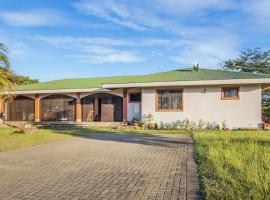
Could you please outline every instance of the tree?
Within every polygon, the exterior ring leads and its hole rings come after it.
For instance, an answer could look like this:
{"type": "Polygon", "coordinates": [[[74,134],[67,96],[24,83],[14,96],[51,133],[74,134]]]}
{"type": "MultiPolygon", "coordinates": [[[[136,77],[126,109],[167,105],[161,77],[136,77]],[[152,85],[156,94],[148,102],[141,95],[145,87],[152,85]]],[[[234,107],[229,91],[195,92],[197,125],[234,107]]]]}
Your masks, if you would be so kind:
{"type": "Polygon", "coordinates": [[[38,80],[32,79],[26,76],[17,75],[13,72],[10,69],[10,61],[8,57],[8,50],[6,46],[2,43],[0,43],[0,99],[8,100],[12,100],[13,96],[12,93],[17,85],[22,85],[36,83],[38,82],[38,80]],[[4,95],[4,93],[9,93],[6,95],[4,95]]]}
{"type": "Polygon", "coordinates": [[[40,82],[36,79],[31,79],[31,78],[27,76],[15,75],[14,79],[15,77],[14,82],[18,85],[24,85],[38,83],[40,82]]]}
{"type": "MultiPolygon", "coordinates": [[[[10,92],[14,90],[15,86],[15,85],[12,80],[14,77],[14,76],[10,71],[10,63],[9,59],[7,55],[8,51],[5,45],[1,43],[0,44],[0,97],[3,98],[3,95],[4,91],[10,92]]],[[[13,95],[6,95],[8,98],[12,96],[13,95]]]]}
{"type": "MultiPolygon", "coordinates": [[[[270,50],[263,51],[261,48],[256,48],[254,49],[244,49],[241,53],[238,58],[234,59],[229,59],[220,64],[224,68],[222,69],[228,70],[244,72],[259,73],[266,74],[270,74],[270,50]]],[[[263,115],[269,117],[270,115],[270,89],[269,89],[262,91],[262,97],[263,115]]]]}
{"type": "Polygon", "coordinates": [[[4,91],[5,91],[9,93],[15,89],[15,85],[12,81],[13,77],[14,78],[12,74],[9,71],[3,70],[0,69],[0,100],[3,96],[4,95],[4,91]]]}
{"type": "Polygon", "coordinates": [[[241,53],[238,58],[234,59],[229,59],[220,64],[226,70],[230,70],[244,72],[259,73],[270,74],[270,50],[264,51],[260,48],[251,49],[247,48],[249,49],[244,49],[241,53]]]}
{"type": "Polygon", "coordinates": [[[3,70],[9,70],[10,66],[10,62],[8,56],[7,57],[8,50],[6,46],[4,44],[0,43],[0,69],[3,70]]]}

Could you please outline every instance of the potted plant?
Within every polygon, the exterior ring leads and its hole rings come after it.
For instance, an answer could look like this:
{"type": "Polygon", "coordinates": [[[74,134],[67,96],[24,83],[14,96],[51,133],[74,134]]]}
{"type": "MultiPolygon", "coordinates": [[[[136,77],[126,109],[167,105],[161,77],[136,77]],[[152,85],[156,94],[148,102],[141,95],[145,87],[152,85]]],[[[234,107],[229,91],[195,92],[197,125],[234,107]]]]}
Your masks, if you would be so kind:
{"type": "Polygon", "coordinates": [[[139,127],[143,128],[144,130],[145,126],[145,122],[143,120],[139,120],[139,124],[138,122],[139,127]]]}
{"type": "Polygon", "coordinates": [[[147,128],[149,129],[153,129],[154,128],[153,119],[153,114],[149,113],[148,116],[147,114],[145,118],[147,119],[147,128]]]}

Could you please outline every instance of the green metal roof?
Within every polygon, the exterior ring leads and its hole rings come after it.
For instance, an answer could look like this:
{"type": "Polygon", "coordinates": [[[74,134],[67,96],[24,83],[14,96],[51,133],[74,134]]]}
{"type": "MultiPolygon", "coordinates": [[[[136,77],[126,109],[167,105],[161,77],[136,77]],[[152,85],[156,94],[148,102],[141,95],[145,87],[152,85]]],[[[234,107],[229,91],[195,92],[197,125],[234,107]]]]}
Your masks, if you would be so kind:
{"type": "Polygon", "coordinates": [[[135,83],[158,82],[186,81],[218,80],[243,79],[253,79],[270,78],[270,75],[259,74],[239,72],[226,71],[222,70],[200,69],[198,71],[194,71],[191,67],[186,69],[181,69],[153,74],[136,76],[120,76],[112,77],[90,78],[81,78],[67,79],[57,80],[39,83],[20,86],[17,89],[17,91],[24,91],[47,90],[72,89],[82,89],[97,88],[101,88],[103,84],[116,84],[135,83]]]}

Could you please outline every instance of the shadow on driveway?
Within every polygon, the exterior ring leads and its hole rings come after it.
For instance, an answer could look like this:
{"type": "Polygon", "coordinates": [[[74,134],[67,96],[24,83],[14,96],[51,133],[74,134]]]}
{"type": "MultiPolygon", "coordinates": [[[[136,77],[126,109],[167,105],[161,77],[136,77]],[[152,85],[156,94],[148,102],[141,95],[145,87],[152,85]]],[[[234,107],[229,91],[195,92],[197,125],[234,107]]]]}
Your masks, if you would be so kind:
{"type": "Polygon", "coordinates": [[[70,127],[66,128],[46,128],[55,131],[56,133],[63,134],[68,134],[73,136],[97,140],[110,141],[128,143],[134,143],[146,145],[150,145],[163,146],[171,147],[172,144],[179,145],[187,144],[192,143],[187,139],[191,136],[188,134],[161,134],[139,133],[125,133],[124,130],[121,133],[117,132],[108,132],[101,129],[81,128],[74,127],[70,127]]]}

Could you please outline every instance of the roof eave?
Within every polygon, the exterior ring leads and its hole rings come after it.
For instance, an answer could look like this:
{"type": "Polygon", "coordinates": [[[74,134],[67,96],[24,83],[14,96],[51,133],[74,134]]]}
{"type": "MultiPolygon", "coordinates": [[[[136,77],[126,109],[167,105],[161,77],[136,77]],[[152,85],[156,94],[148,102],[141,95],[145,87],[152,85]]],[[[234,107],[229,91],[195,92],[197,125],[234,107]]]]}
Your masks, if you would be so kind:
{"type": "Polygon", "coordinates": [[[79,93],[96,92],[108,92],[111,90],[104,88],[90,88],[86,89],[64,89],[48,90],[42,90],[22,91],[16,91],[12,94],[18,95],[29,94],[52,94],[59,93],[57,94],[74,93],[79,93]]]}
{"type": "Polygon", "coordinates": [[[192,86],[211,85],[225,85],[242,84],[240,85],[249,84],[269,84],[270,82],[270,78],[263,78],[259,79],[237,79],[217,80],[211,80],[191,81],[182,81],[162,82],[153,82],[139,83],[135,83],[115,84],[104,84],[103,87],[104,88],[108,89],[123,88],[142,87],[146,87],[171,86],[192,86]]]}

